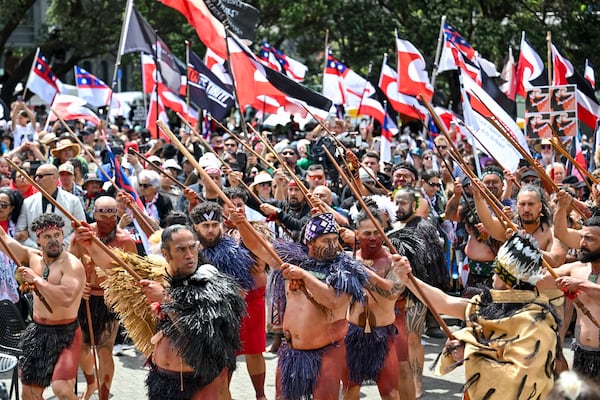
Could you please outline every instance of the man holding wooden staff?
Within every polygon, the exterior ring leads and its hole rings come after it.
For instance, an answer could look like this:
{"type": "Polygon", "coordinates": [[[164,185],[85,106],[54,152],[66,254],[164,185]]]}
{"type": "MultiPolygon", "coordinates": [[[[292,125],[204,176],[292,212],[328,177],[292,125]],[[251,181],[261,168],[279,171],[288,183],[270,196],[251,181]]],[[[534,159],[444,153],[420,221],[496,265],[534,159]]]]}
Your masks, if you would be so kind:
{"type": "Polygon", "coordinates": [[[63,249],[63,219],[56,214],[47,213],[40,216],[32,221],[30,229],[35,232],[41,253],[33,249],[22,245],[10,237],[0,228],[0,235],[20,262],[30,267],[18,267],[18,272],[27,284],[35,286],[33,323],[29,325],[21,338],[22,357],[20,361],[21,379],[23,386],[23,400],[41,399],[44,388],[50,385],[58,399],[77,399],[74,389],[82,340],[82,335],[77,318],[78,311],[85,284],[85,272],[82,264],[77,258],[63,249]],[[41,302],[40,294],[54,311],[49,311],[41,302]]]}

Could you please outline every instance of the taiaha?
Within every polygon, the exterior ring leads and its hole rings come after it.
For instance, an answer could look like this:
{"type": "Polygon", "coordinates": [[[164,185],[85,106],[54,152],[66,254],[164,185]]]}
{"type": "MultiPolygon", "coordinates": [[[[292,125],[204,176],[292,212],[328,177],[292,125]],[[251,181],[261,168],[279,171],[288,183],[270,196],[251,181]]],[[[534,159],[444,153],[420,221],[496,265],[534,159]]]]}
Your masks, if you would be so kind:
{"type": "MultiPolygon", "coordinates": [[[[188,187],[174,178],[169,174],[163,170],[159,168],[155,168],[156,171],[170,180],[174,184],[181,189],[185,191],[188,187]]],[[[148,166],[153,164],[144,156],[134,149],[130,147],[129,151],[137,157],[142,161],[144,161],[148,166]]],[[[204,201],[200,195],[196,192],[196,197],[200,202],[204,201]]]]}
{"type": "MultiPolygon", "coordinates": [[[[177,113],[178,117],[190,128],[191,132],[199,138],[202,143],[207,149],[209,151],[215,155],[217,159],[225,164],[231,169],[231,165],[223,159],[197,131],[197,130],[190,125],[183,117],[180,113],[177,113]]],[[[263,203],[258,197],[248,186],[243,180],[243,178],[239,180],[239,183],[258,204],[262,204],[263,203]]]]}
{"type": "MultiPolygon", "coordinates": [[[[549,140],[550,142],[556,150],[558,150],[581,174],[586,176],[595,186],[599,183],[598,179],[592,175],[589,171],[579,164],[563,146],[559,139],[559,137],[553,127],[552,129],[555,137],[549,140]]],[[[590,190],[591,191],[590,183],[584,180],[584,181],[590,190]]],[[[576,140],[573,137],[572,140],[576,140]]]]}
{"type": "MultiPolygon", "coordinates": [[[[83,225],[83,222],[78,220],[71,214],[58,202],[40,186],[24,171],[9,159],[5,158],[8,164],[20,174],[38,190],[46,199],[66,217],[74,223],[75,227],[79,227],[83,225]]],[[[93,235],[92,234],[91,240],[107,255],[119,266],[129,273],[137,281],[142,279],[140,275],[130,267],[107,247],[100,239],[93,235]]]]}
{"type": "MultiPolygon", "coordinates": [[[[521,145],[512,137],[510,133],[506,132],[501,123],[494,117],[486,119],[493,124],[496,129],[505,137],[530,164],[535,170],[540,178],[550,187],[551,187],[553,192],[557,192],[560,190],[556,184],[553,180],[545,171],[521,145]]],[[[579,208],[578,204],[573,204],[573,209],[583,217],[585,218],[585,212],[579,208]]]]}
{"type": "MultiPolygon", "coordinates": [[[[196,169],[200,175],[204,178],[205,184],[211,188],[220,197],[224,204],[225,204],[232,209],[237,209],[231,201],[223,192],[219,186],[214,182],[206,172],[194,158],[187,148],[182,144],[168,127],[161,121],[157,121],[158,128],[165,133],[170,138],[173,143],[196,169]]],[[[245,218],[242,223],[250,232],[254,232],[254,234],[261,245],[269,254],[271,261],[267,264],[277,268],[283,263],[283,262],[269,244],[254,228],[245,218]]]]}
{"type": "MultiPolygon", "coordinates": [[[[354,188],[351,184],[351,178],[347,176],[331,154],[325,147],[324,150],[326,154],[344,181],[353,191],[353,193],[357,200],[376,228],[383,239],[391,254],[399,255],[397,250],[385,233],[379,221],[375,218],[363,199],[359,192],[355,192],[354,188]]],[[[446,334],[450,340],[454,339],[454,336],[445,322],[435,310],[435,308],[424,293],[420,287],[416,284],[416,280],[412,274],[408,274],[409,279],[415,288],[423,302],[431,312],[434,317],[446,334]]]]}
{"type": "MultiPolygon", "coordinates": [[[[297,177],[295,173],[281,158],[267,140],[258,133],[254,128],[250,126],[253,132],[265,146],[269,152],[271,152],[276,158],[279,163],[286,171],[302,192],[310,208],[312,209],[317,207],[311,196],[308,196],[310,192],[305,186],[303,182],[297,177]]],[[[318,206],[318,208],[323,212],[327,212],[327,211],[318,206]]]]}
{"type": "MultiPolygon", "coordinates": [[[[305,106],[301,104],[306,111],[312,116],[326,133],[333,139],[337,146],[342,148],[346,157],[356,158],[355,154],[342,143],[335,135],[331,130],[327,128],[325,124],[318,118],[305,106]]],[[[389,195],[390,191],[374,176],[370,170],[366,168],[363,169],[367,174],[373,181],[377,185],[389,195]]],[[[346,167],[351,169],[355,167],[360,169],[360,165],[353,166],[344,160],[346,167]]],[[[362,187],[362,182],[360,184],[362,187]]]]}
{"type": "Polygon", "coordinates": [[[235,134],[225,126],[215,119],[210,119],[213,121],[222,129],[232,136],[233,139],[244,147],[248,151],[255,156],[268,168],[274,170],[276,169],[274,165],[268,161],[253,149],[235,134]]]}
{"type": "MultiPolygon", "coordinates": [[[[8,245],[2,235],[0,235],[0,243],[4,249],[6,253],[14,262],[17,268],[23,267],[22,265],[12,250],[8,245]]],[[[39,291],[35,284],[27,284],[26,289],[33,289],[36,294],[42,303],[50,313],[54,313],[51,307],[43,295],[39,291]]]]}
{"type": "MultiPolygon", "coordinates": [[[[118,193],[125,193],[114,181],[107,173],[98,162],[95,157],[85,146],[57,112],[53,109],[51,109],[61,123],[67,130],[71,136],[80,146],[97,166],[97,170],[100,171],[107,181],[111,183],[118,193]]],[[[159,229],[157,225],[150,221],[141,209],[133,201],[130,205],[128,201],[129,206],[141,228],[148,237],[155,231],[159,229]]]]}
{"type": "MultiPolygon", "coordinates": [[[[459,166],[463,171],[470,178],[480,191],[503,225],[515,231],[520,229],[515,225],[495,202],[491,197],[494,197],[484,185],[479,184],[478,180],[471,170],[459,163],[459,166]]],[[[600,328],[600,324],[594,317],[584,304],[577,297],[577,293],[570,293],[567,295],[572,299],[574,303],[596,326],[600,328]]],[[[428,109],[436,122],[440,131],[446,131],[446,128],[435,111],[427,101],[421,97],[421,99],[428,109]]],[[[556,281],[559,277],[557,274],[547,261],[542,256],[542,264],[556,281]]]]}

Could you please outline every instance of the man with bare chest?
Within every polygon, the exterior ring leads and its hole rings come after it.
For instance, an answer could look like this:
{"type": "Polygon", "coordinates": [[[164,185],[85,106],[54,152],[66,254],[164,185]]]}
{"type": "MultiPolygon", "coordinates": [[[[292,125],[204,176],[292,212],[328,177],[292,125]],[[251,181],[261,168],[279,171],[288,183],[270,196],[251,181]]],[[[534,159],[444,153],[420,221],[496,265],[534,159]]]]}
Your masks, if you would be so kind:
{"type": "MultiPolygon", "coordinates": [[[[96,274],[96,265],[89,256],[86,247],[77,242],[75,235],[68,250],[83,261],[86,272],[87,292],[89,298],[85,301],[89,303],[90,316],[93,322],[92,326],[94,342],[98,356],[98,374],[101,382],[97,384],[94,373],[94,361],[91,347],[90,328],[88,323],[87,306],[82,302],[79,311],[78,319],[82,328],[83,340],[80,359],[80,365],[86,379],[87,387],[82,399],[87,400],[98,388],[100,400],[108,399],[114,371],[114,363],[112,355],[112,351],[119,325],[117,317],[106,305],[104,301],[104,289],[99,285],[106,279],[96,274]]],[[[129,233],[117,227],[117,202],[113,197],[103,196],[96,199],[94,203],[93,217],[96,222],[91,225],[98,238],[109,247],[118,248],[126,252],[137,254],[137,248],[129,233]]]]}
{"type": "MultiPolygon", "coordinates": [[[[600,315],[600,284],[598,284],[598,277],[600,273],[600,217],[595,216],[585,221],[581,230],[580,251],[579,261],[564,265],[554,270],[560,277],[556,282],[557,286],[568,292],[576,292],[579,298],[596,318],[600,315]]],[[[600,385],[600,330],[584,313],[578,312],[576,322],[573,369],[587,376],[600,385]]],[[[549,277],[543,281],[553,285],[553,279],[549,277]]]]}
{"type": "Polygon", "coordinates": [[[20,361],[21,380],[23,385],[23,400],[41,399],[45,387],[51,385],[54,393],[58,399],[77,399],[74,389],[81,344],[81,331],[77,319],[79,304],[83,294],[85,279],[85,272],[82,264],[75,256],[63,250],[63,220],[59,215],[47,213],[35,218],[30,228],[37,234],[37,243],[42,252],[24,246],[8,236],[0,228],[0,233],[20,262],[30,267],[21,267],[17,270],[25,282],[36,287],[38,292],[34,294],[33,323],[28,326],[21,339],[22,357],[20,361]],[[53,311],[50,311],[40,300],[41,295],[53,311]]]}
{"type": "MultiPolygon", "coordinates": [[[[413,387],[410,369],[405,361],[406,370],[401,374],[394,337],[398,334],[396,324],[395,303],[405,286],[400,283],[393,270],[394,266],[409,260],[398,255],[393,256],[382,246],[383,240],[375,225],[363,211],[356,218],[356,234],[360,247],[355,256],[367,267],[368,283],[364,290],[365,298],[364,303],[355,303],[351,305],[348,315],[349,330],[346,336],[346,363],[347,371],[344,377],[344,400],[355,400],[359,398],[361,384],[368,379],[376,381],[382,399],[407,399],[409,395],[404,392],[413,387]],[[407,380],[400,384],[398,376],[407,380]]],[[[411,396],[414,400],[414,388],[411,396]]],[[[380,218],[377,213],[375,218],[380,218]]]]}
{"type": "MultiPolygon", "coordinates": [[[[542,190],[539,186],[533,185],[523,185],[519,191],[516,202],[517,212],[517,217],[516,224],[527,233],[531,235],[536,240],[545,260],[552,266],[556,267],[562,264],[566,258],[567,249],[553,234],[551,214],[546,204],[542,190]]],[[[503,242],[506,240],[505,233],[505,228],[501,222],[496,218],[492,216],[479,190],[473,190],[473,193],[477,211],[482,222],[489,231],[491,236],[497,240],[503,242]]]]}
{"type": "Polygon", "coordinates": [[[286,295],[287,305],[283,323],[284,341],[279,350],[276,390],[278,399],[295,400],[303,398],[313,398],[317,400],[337,400],[344,368],[345,352],[344,338],[348,329],[346,314],[350,303],[363,301],[364,295],[362,290],[367,278],[363,265],[352,257],[340,251],[338,231],[332,213],[324,213],[313,216],[306,225],[302,244],[286,242],[280,242],[275,245],[278,254],[285,263],[280,267],[286,283],[286,295]]]}
{"type": "MultiPolygon", "coordinates": [[[[235,352],[240,346],[239,328],[245,304],[239,293],[239,288],[231,278],[218,272],[216,268],[199,260],[198,243],[190,227],[175,224],[164,229],[161,236],[161,252],[166,261],[164,279],[156,280],[143,279],[139,281],[142,292],[158,313],[158,331],[152,339],[154,347],[149,363],[150,369],[146,381],[148,400],[227,400],[231,398],[228,388],[228,372],[236,369],[235,352]]],[[[108,269],[113,261],[90,240],[94,232],[86,226],[77,229],[78,240],[85,245],[96,264],[108,269]]]]}

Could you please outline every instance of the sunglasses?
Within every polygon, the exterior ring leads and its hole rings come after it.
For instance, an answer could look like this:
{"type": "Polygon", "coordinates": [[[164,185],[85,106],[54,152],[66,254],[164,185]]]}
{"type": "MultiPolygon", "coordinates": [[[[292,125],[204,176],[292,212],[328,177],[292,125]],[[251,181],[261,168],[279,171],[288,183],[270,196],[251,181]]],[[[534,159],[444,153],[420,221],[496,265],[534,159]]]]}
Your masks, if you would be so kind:
{"type": "Polygon", "coordinates": [[[271,187],[272,185],[272,183],[270,182],[261,182],[263,183],[259,183],[258,185],[264,187],[271,187]]]}
{"type": "Polygon", "coordinates": [[[45,174],[37,174],[35,175],[35,179],[41,179],[47,176],[51,176],[55,174],[53,173],[47,173],[45,174]]]}
{"type": "Polygon", "coordinates": [[[282,152],[281,154],[285,156],[292,156],[296,155],[295,153],[290,151],[291,152],[282,152]]]}
{"type": "Polygon", "coordinates": [[[12,204],[3,202],[0,202],[0,208],[5,209],[6,209],[11,206],[12,206],[12,204]]]}
{"type": "Polygon", "coordinates": [[[425,160],[432,160],[432,157],[430,156],[426,156],[422,158],[425,160]]]}
{"type": "Polygon", "coordinates": [[[445,149],[449,147],[446,145],[437,145],[436,147],[440,149],[445,149]]]}
{"type": "Polygon", "coordinates": [[[308,179],[313,180],[321,180],[325,177],[322,175],[308,175],[308,179]]]}
{"type": "Polygon", "coordinates": [[[438,188],[442,186],[441,183],[434,183],[427,181],[426,182],[427,184],[433,187],[438,187],[438,188]]]}
{"type": "Polygon", "coordinates": [[[139,186],[141,188],[147,188],[152,187],[152,185],[148,183],[140,183],[139,186]]]}
{"type": "Polygon", "coordinates": [[[551,147],[551,145],[541,145],[541,149],[546,150],[546,149],[550,149],[551,147]]]}

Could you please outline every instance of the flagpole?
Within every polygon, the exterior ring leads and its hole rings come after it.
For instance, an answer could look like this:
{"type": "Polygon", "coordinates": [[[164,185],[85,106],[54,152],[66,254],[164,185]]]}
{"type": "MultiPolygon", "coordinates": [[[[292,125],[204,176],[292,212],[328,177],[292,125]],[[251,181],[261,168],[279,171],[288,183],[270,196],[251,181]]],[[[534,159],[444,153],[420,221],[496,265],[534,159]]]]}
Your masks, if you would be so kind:
{"type": "MultiPolygon", "coordinates": [[[[370,62],[366,80],[365,81],[365,85],[364,85],[357,111],[357,118],[358,118],[361,108],[363,101],[364,96],[367,90],[367,88],[369,84],[369,79],[371,75],[372,71],[372,66],[373,66],[372,62],[370,62]]],[[[372,122],[372,116],[370,119],[371,119],[372,122]]]]}
{"type": "MultiPolygon", "coordinates": [[[[186,104],[188,112],[189,114],[190,106],[190,97],[189,82],[188,67],[190,63],[189,50],[190,52],[190,42],[187,40],[185,40],[186,52],[186,104]]],[[[199,120],[201,120],[202,115],[202,111],[200,111],[199,120]]]]}
{"type": "MultiPolygon", "coordinates": [[[[162,77],[162,72],[159,65],[158,60],[158,32],[155,28],[154,32],[155,34],[154,56],[154,60],[155,68],[157,75],[157,79],[159,75],[159,73],[162,77]]],[[[160,119],[159,95],[158,91],[158,78],[155,82],[154,89],[156,100],[155,104],[156,110],[156,119],[160,119]]],[[[156,139],[158,140],[160,136],[159,133],[159,129],[156,124],[156,139]]]]}
{"type": "Polygon", "coordinates": [[[233,66],[231,62],[231,55],[229,43],[229,39],[231,34],[226,22],[223,22],[225,30],[226,50],[227,61],[229,73],[232,80],[232,84],[235,100],[239,109],[240,117],[240,122],[245,138],[250,138],[247,130],[245,121],[244,116],[242,110],[242,106],[239,101],[239,98],[237,88],[237,83],[233,71],[233,66]]]}
{"type": "Polygon", "coordinates": [[[40,52],[40,48],[38,47],[37,47],[33,60],[30,70],[30,71],[23,93],[23,98],[24,100],[27,92],[29,80],[35,66],[38,56],[40,52]]]}
{"type": "Polygon", "coordinates": [[[548,73],[548,82],[549,86],[552,86],[553,82],[553,71],[552,50],[552,46],[551,31],[547,31],[546,42],[547,40],[547,45],[548,73]]]}
{"type": "Polygon", "coordinates": [[[133,0],[127,0],[125,11],[125,15],[123,20],[118,49],[116,57],[111,85],[111,92],[109,98],[108,106],[106,110],[105,120],[108,121],[112,104],[112,97],[114,92],[117,85],[117,78],[119,69],[120,69],[122,53],[124,45],[124,40],[126,32],[128,31],[130,19],[133,7],[133,0]]]}
{"type": "Polygon", "coordinates": [[[432,72],[431,80],[431,84],[434,88],[438,69],[439,65],[439,61],[441,54],[442,45],[444,41],[444,27],[446,20],[446,15],[442,15],[441,20],[440,31],[436,48],[436,52],[434,62],[434,66],[432,72]]]}
{"type": "MultiPolygon", "coordinates": [[[[144,92],[144,88],[147,87],[148,82],[145,82],[146,78],[145,77],[144,71],[143,52],[140,51],[140,64],[142,79],[142,97],[144,110],[147,114],[148,106],[147,102],[146,93],[144,92]]],[[[147,115],[146,114],[145,119],[147,119],[147,115]]]]}

